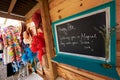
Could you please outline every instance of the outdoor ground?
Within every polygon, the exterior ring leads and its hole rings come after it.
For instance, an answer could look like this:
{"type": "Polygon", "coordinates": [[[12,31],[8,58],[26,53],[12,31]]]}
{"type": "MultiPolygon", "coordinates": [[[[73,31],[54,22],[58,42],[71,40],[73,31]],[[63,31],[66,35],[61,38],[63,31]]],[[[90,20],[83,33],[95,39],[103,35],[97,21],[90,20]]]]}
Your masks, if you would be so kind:
{"type": "Polygon", "coordinates": [[[17,78],[18,74],[13,75],[15,76],[7,77],[7,70],[6,66],[3,65],[1,61],[0,62],[0,80],[18,80],[17,78]],[[13,79],[13,78],[14,78],[15,79],[13,79]]]}

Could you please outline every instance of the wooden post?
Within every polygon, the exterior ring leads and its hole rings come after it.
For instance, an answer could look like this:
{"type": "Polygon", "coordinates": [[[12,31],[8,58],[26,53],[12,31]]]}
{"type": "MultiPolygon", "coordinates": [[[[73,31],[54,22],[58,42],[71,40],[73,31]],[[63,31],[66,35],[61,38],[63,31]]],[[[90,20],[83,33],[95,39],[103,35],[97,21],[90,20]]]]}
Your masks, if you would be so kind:
{"type": "Polygon", "coordinates": [[[49,71],[48,69],[49,73],[49,76],[50,80],[55,80],[55,77],[53,67],[51,60],[51,58],[54,53],[53,41],[52,32],[50,21],[50,17],[48,7],[48,1],[46,0],[39,0],[39,2],[41,5],[40,9],[41,11],[42,20],[42,24],[44,35],[46,47],[47,59],[48,57],[49,71]]]}

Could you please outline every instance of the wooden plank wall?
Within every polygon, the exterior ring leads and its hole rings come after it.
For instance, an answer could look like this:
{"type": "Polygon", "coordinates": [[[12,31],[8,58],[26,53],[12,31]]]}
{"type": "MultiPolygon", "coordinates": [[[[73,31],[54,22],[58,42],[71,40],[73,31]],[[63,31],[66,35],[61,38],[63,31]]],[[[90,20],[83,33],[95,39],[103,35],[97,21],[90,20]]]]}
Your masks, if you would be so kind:
{"type": "MultiPolygon", "coordinates": [[[[100,5],[111,1],[113,0],[48,0],[49,2],[49,10],[51,22],[53,22],[61,19],[72,15],[78,13],[89,9],[100,5]]],[[[72,79],[77,80],[112,80],[103,76],[91,73],[81,70],[71,67],[67,65],[57,64],[57,67],[58,75],[64,77],[65,79],[66,80],[74,80],[72,79]]],[[[52,63],[55,64],[57,63],[52,63]]]]}
{"type": "MultiPolygon", "coordinates": [[[[117,33],[117,66],[120,66],[120,29],[117,33]]],[[[120,28],[120,0],[116,0],[116,7],[117,13],[116,11],[117,15],[117,24],[118,24],[117,28],[120,28]]]]}
{"type": "Polygon", "coordinates": [[[67,17],[80,12],[87,10],[94,7],[105,3],[110,1],[112,0],[49,0],[49,7],[50,11],[51,21],[53,22],[60,19],[67,17]]]}
{"type": "Polygon", "coordinates": [[[117,69],[120,76],[120,28],[119,30],[120,27],[120,0],[116,0],[116,7],[117,13],[116,11],[117,17],[116,15],[117,19],[117,25],[118,23],[117,28],[119,29],[117,32],[117,64],[118,68],[117,69]]]}
{"type": "Polygon", "coordinates": [[[90,72],[86,71],[85,70],[76,68],[65,64],[59,63],[60,64],[56,63],[57,65],[57,69],[59,76],[63,76],[62,77],[66,79],[64,80],[111,80],[113,79],[100,75],[90,72]]]}

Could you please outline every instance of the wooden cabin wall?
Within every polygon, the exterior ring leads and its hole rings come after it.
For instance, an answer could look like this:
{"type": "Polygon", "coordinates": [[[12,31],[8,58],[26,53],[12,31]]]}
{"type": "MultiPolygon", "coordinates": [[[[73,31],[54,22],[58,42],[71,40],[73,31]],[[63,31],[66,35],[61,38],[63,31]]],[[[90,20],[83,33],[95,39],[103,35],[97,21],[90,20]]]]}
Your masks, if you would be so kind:
{"type": "MultiPolygon", "coordinates": [[[[53,54],[54,52],[54,51],[53,47],[50,46],[53,46],[53,42],[51,41],[54,41],[50,38],[52,37],[51,32],[51,27],[49,21],[50,23],[49,19],[53,22],[61,19],[72,15],[89,9],[100,5],[111,1],[113,0],[48,0],[49,8],[49,16],[47,12],[47,15],[45,10],[48,8],[44,6],[47,6],[45,5],[47,0],[39,0],[40,2],[39,5],[38,5],[35,7],[25,16],[27,21],[25,22],[29,22],[31,20],[29,19],[32,14],[36,9],[37,11],[37,8],[41,8],[42,10],[42,17],[44,18],[43,20],[43,24],[45,28],[44,27],[46,41],[48,47],[47,48],[47,54],[53,54]],[[41,1],[44,1],[41,3],[45,3],[44,5],[40,3],[42,2],[41,1]],[[49,17],[50,14],[50,18],[49,17]],[[47,22],[49,23],[46,23],[47,22]]],[[[50,79],[55,80],[53,79],[57,76],[55,75],[58,74],[58,76],[64,77],[67,80],[73,80],[73,78],[76,78],[76,80],[89,80],[93,79],[102,80],[112,80],[104,76],[99,75],[94,73],[88,72],[78,69],[77,68],[62,64],[56,63],[52,63],[54,66],[51,65],[51,60],[50,62],[51,57],[52,56],[48,55],[50,67],[51,67],[50,70],[45,70],[45,75],[46,73],[48,77],[53,77],[50,79]],[[55,71],[54,74],[51,72],[55,71]],[[57,70],[56,71],[54,70],[53,69],[53,68],[57,70]],[[55,67],[56,65],[56,69],[55,67]]],[[[117,2],[117,22],[119,25],[116,27],[120,27],[120,17],[118,14],[120,14],[120,0],[116,0],[117,2]]],[[[117,40],[118,38],[117,45],[117,58],[119,57],[120,57],[120,40],[120,36],[118,34],[117,36],[117,40]]],[[[120,58],[118,60],[120,61],[120,58]]]]}
{"type": "MultiPolygon", "coordinates": [[[[80,12],[84,11],[89,9],[103,4],[112,1],[110,0],[48,0],[49,4],[49,10],[51,22],[53,22],[64,18],[80,12]]],[[[94,80],[94,79],[101,80],[112,80],[104,76],[99,75],[94,73],[88,72],[81,70],[77,69],[74,67],[73,67],[66,65],[53,62],[54,65],[55,63],[57,67],[55,68],[57,68],[58,76],[60,76],[64,78],[65,78],[65,80],[89,80],[93,79],[94,80]]]]}
{"type": "Polygon", "coordinates": [[[51,21],[53,22],[60,19],[67,17],[80,12],[87,10],[94,7],[108,2],[112,0],[49,0],[49,5],[50,13],[51,21]]]}
{"type": "Polygon", "coordinates": [[[120,0],[116,0],[116,11],[117,17],[116,15],[117,21],[117,27],[119,30],[117,30],[117,66],[119,66],[120,67],[120,0]]]}
{"type": "MultiPolygon", "coordinates": [[[[59,63],[60,64],[56,63],[57,67],[58,75],[59,76],[63,77],[65,80],[111,80],[113,79],[100,75],[90,72],[86,71],[85,70],[76,68],[65,64],[59,63]]],[[[54,64],[55,64],[55,63],[54,62],[54,64]]]]}

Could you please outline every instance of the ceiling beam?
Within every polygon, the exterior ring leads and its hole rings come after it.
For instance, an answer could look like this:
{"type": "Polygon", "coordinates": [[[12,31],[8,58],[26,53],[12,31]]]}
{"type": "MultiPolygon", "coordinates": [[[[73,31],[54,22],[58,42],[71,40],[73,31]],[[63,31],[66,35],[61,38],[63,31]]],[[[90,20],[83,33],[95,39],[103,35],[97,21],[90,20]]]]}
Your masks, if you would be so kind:
{"type": "Polygon", "coordinates": [[[21,16],[13,15],[11,13],[11,15],[4,12],[1,12],[0,10],[0,17],[8,18],[13,19],[24,21],[25,21],[25,18],[21,16]]]}
{"type": "Polygon", "coordinates": [[[8,10],[8,14],[10,14],[12,11],[17,1],[18,0],[12,0],[8,10]]]}

